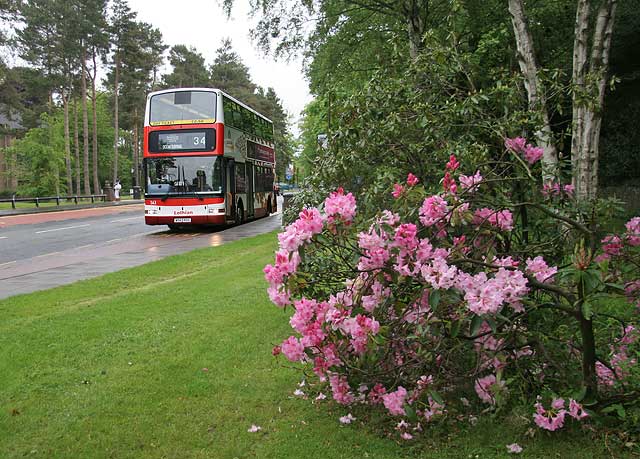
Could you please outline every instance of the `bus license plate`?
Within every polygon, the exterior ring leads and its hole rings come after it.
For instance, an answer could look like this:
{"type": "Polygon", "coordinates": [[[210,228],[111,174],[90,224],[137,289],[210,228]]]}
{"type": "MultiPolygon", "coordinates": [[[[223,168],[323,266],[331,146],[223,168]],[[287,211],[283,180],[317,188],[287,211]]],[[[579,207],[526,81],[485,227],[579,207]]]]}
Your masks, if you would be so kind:
{"type": "Polygon", "coordinates": [[[191,223],[191,218],[174,218],[174,223],[191,223]]]}

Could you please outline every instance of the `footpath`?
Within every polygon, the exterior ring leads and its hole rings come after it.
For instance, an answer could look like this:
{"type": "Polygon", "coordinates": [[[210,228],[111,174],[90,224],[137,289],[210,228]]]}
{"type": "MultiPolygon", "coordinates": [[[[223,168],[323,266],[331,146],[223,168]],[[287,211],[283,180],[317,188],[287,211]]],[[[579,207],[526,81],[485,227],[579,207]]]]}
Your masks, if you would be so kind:
{"type": "Polygon", "coordinates": [[[35,207],[35,203],[32,207],[27,208],[9,209],[0,209],[0,217],[5,216],[20,215],[44,213],[56,212],[83,209],[109,207],[114,207],[138,204],[145,204],[143,199],[138,200],[130,199],[131,200],[126,200],[110,202],[90,203],[74,205],[67,205],[53,206],[49,205],[41,207],[35,207]]]}

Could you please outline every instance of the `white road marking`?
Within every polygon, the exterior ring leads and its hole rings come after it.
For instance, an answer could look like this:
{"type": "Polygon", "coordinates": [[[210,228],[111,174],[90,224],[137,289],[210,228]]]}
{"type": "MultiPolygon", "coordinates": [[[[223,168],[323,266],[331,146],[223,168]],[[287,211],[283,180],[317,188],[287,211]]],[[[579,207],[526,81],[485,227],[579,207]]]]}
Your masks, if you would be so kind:
{"type": "Polygon", "coordinates": [[[114,220],[109,223],[112,223],[125,221],[137,219],[140,219],[144,216],[140,215],[139,216],[126,218],[122,219],[114,220]]]}
{"type": "Polygon", "coordinates": [[[33,257],[34,258],[44,257],[54,255],[61,254],[61,252],[51,252],[53,253],[49,253],[40,255],[33,257]]]}
{"type": "Polygon", "coordinates": [[[103,243],[105,244],[113,242],[120,241],[121,239],[122,238],[119,238],[115,239],[109,240],[105,242],[103,243]]]}
{"type": "Polygon", "coordinates": [[[80,228],[90,226],[90,224],[85,224],[83,225],[79,225],[67,227],[58,228],[54,229],[38,231],[37,230],[36,234],[39,234],[51,232],[64,230],[71,229],[80,228]]]}
{"type": "Polygon", "coordinates": [[[93,244],[88,244],[86,245],[85,245],[73,248],[72,249],[76,250],[86,248],[93,246],[95,245],[93,244]]]}
{"type": "Polygon", "coordinates": [[[0,264],[0,267],[5,266],[7,265],[16,263],[18,261],[12,261],[8,262],[0,264]]]}
{"type": "Polygon", "coordinates": [[[0,239],[6,239],[9,237],[5,236],[0,236],[0,239]]]}

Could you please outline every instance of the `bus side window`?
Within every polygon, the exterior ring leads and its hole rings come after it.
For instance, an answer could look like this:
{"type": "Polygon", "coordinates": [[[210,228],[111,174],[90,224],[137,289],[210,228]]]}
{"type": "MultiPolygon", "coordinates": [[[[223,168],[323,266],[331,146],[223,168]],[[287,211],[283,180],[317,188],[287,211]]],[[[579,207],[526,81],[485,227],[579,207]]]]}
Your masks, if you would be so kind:
{"type": "Polygon", "coordinates": [[[224,120],[225,124],[234,127],[235,125],[233,117],[233,106],[231,101],[225,97],[223,100],[224,120]]]}

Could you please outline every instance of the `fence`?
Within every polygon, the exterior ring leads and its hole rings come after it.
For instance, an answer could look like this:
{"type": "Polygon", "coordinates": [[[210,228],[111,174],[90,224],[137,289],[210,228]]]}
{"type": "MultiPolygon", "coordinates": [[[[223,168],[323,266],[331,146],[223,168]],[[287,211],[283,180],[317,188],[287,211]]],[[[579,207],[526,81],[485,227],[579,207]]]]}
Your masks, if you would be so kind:
{"type": "Polygon", "coordinates": [[[86,200],[90,199],[93,204],[97,199],[105,203],[107,195],[105,194],[99,194],[101,195],[69,196],[38,197],[32,198],[18,198],[14,195],[9,199],[0,199],[0,203],[11,203],[13,209],[16,209],[16,203],[35,203],[35,207],[40,207],[40,203],[55,201],[57,206],[59,206],[61,201],[71,202],[72,201],[77,205],[79,200],[86,200]]]}

